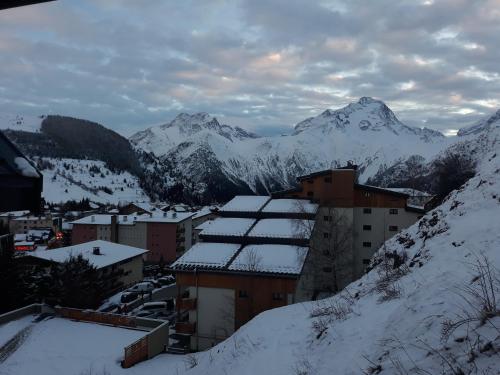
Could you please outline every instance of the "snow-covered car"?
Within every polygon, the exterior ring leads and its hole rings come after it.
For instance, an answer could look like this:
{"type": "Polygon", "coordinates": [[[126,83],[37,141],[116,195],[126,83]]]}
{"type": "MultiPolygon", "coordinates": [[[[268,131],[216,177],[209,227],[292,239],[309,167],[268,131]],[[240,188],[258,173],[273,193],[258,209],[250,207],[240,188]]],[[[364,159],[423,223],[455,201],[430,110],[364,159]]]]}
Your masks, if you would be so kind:
{"type": "Polygon", "coordinates": [[[127,292],[131,292],[146,293],[152,292],[155,288],[153,284],[149,282],[141,282],[139,283],[138,283],[128,289],[127,288],[127,292]]]}
{"type": "Polygon", "coordinates": [[[126,303],[131,302],[137,299],[139,295],[139,292],[123,292],[120,298],[120,302],[122,303],[126,303]]]}
{"type": "Polygon", "coordinates": [[[166,312],[167,310],[167,302],[149,302],[145,304],[140,308],[140,312],[148,312],[152,313],[159,312],[166,312]]]}
{"type": "Polygon", "coordinates": [[[169,276],[164,276],[157,279],[156,281],[159,283],[163,286],[170,285],[174,283],[175,283],[175,278],[174,276],[168,275],[169,276]]]}
{"type": "Polygon", "coordinates": [[[158,282],[158,281],[151,277],[147,277],[149,278],[144,278],[143,282],[148,282],[154,285],[154,287],[158,288],[162,286],[162,284],[158,282]]]}

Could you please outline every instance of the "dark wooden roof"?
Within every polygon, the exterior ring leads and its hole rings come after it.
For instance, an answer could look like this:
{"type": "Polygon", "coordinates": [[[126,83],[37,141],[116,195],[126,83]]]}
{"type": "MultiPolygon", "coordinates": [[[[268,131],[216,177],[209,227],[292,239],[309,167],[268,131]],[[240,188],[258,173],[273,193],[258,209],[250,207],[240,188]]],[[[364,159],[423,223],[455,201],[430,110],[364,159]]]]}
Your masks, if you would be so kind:
{"type": "Polygon", "coordinates": [[[411,195],[405,194],[407,193],[398,192],[387,189],[369,185],[357,184],[355,184],[354,187],[356,189],[378,193],[395,196],[403,198],[407,198],[411,195]]]}
{"type": "MultiPolygon", "coordinates": [[[[38,178],[42,177],[41,173],[38,170],[22,153],[0,130],[0,175],[16,175],[23,176],[19,168],[15,162],[16,157],[20,157],[24,159],[35,169],[38,174],[38,178]]],[[[25,177],[28,178],[34,178],[32,177],[25,177]]]]}
{"type": "Polygon", "coordinates": [[[0,10],[17,7],[36,4],[41,3],[50,2],[56,0],[2,0],[0,3],[0,10]]]}
{"type": "Polygon", "coordinates": [[[352,170],[356,171],[358,167],[359,166],[352,164],[347,165],[347,166],[324,170],[297,177],[297,181],[300,181],[309,179],[317,177],[330,175],[333,171],[340,170],[352,170]]]}

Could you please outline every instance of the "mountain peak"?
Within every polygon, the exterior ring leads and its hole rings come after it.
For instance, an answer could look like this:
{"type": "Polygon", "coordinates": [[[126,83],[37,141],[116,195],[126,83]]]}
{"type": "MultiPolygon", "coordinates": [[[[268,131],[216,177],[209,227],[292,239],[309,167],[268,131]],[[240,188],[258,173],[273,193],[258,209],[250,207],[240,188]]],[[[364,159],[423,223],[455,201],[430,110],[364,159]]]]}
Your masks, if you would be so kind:
{"type": "Polygon", "coordinates": [[[465,127],[459,130],[457,134],[459,136],[465,136],[478,134],[484,131],[490,131],[491,127],[496,125],[500,127],[500,109],[490,116],[481,119],[474,124],[470,126],[465,127]]]}
{"type": "Polygon", "coordinates": [[[359,104],[364,105],[375,103],[380,103],[385,105],[382,101],[374,99],[375,98],[369,97],[361,97],[358,101],[359,104]]]}

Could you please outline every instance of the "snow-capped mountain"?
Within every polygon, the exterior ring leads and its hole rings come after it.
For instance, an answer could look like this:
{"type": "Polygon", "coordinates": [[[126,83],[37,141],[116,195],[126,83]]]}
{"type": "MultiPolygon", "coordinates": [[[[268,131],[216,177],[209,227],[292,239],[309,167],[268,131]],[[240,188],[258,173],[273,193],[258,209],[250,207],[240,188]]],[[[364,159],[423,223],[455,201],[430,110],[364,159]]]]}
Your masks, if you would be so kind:
{"type": "Polygon", "coordinates": [[[319,301],[296,304],[263,312],[242,327],[226,340],[208,351],[193,354],[185,358],[189,366],[169,358],[156,358],[147,363],[136,365],[137,370],[167,369],[174,373],[195,375],[208,374],[346,374],[499,374],[500,323],[500,262],[498,220],[500,213],[500,124],[492,123],[490,130],[469,144],[481,148],[481,159],[477,167],[477,174],[459,189],[450,194],[443,204],[427,214],[418,222],[386,242],[370,262],[371,271],[336,296],[319,301]]]}
{"type": "Polygon", "coordinates": [[[414,154],[429,159],[449,144],[450,140],[437,131],[406,126],[398,120],[392,111],[381,101],[365,97],[339,110],[327,110],[316,117],[307,119],[297,124],[291,134],[282,136],[258,137],[241,129],[219,124],[216,119],[204,113],[192,115],[182,114],[168,124],[150,128],[134,135],[130,139],[136,148],[153,154],[169,167],[166,172],[178,183],[198,185],[200,191],[213,177],[229,186],[227,197],[223,194],[210,194],[212,199],[224,200],[236,193],[258,192],[263,193],[290,187],[294,184],[296,176],[318,170],[343,165],[349,160],[360,166],[360,180],[364,181],[375,174],[380,168],[390,166],[414,154]]]}
{"type": "Polygon", "coordinates": [[[0,113],[0,130],[5,130],[7,129],[15,131],[22,131],[26,132],[39,133],[41,130],[41,124],[43,120],[46,116],[38,116],[22,115],[14,114],[0,113]]]}

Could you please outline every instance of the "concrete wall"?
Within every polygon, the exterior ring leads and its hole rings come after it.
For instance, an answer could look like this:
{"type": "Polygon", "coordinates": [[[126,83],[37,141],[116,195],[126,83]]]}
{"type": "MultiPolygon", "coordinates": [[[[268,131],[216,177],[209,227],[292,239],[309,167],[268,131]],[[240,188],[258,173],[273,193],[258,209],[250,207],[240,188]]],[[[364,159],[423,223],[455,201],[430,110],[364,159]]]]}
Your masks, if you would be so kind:
{"type": "Polygon", "coordinates": [[[125,275],[119,279],[125,287],[136,283],[143,280],[143,260],[142,256],[138,256],[130,260],[130,261],[119,266],[124,271],[125,275]]]}
{"type": "Polygon", "coordinates": [[[355,267],[355,276],[358,277],[364,273],[368,261],[375,252],[382,246],[384,242],[392,237],[399,232],[415,223],[422,214],[408,211],[403,208],[397,208],[397,214],[390,214],[391,208],[371,208],[371,213],[364,213],[362,207],[356,207],[354,210],[354,226],[353,230],[355,267]],[[389,230],[391,226],[397,227],[396,231],[389,230]],[[362,227],[366,225],[371,226],[371,230],[362,227]],[[364,242],[372,244],[368,247],[363,245],[364,242]]]}
{"type": "Polygon", "coordinates": [[[231,289],[200,287],[189,287],[190,298],[197,298],[197,309],[189,311],[189,321],[197,323],[196,332],[191,339],[191,350],[205,350],[215,345],[230,336],[234,331],[235,290],[231,289]]]}

